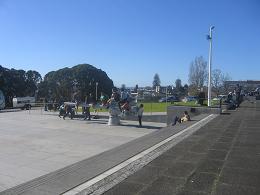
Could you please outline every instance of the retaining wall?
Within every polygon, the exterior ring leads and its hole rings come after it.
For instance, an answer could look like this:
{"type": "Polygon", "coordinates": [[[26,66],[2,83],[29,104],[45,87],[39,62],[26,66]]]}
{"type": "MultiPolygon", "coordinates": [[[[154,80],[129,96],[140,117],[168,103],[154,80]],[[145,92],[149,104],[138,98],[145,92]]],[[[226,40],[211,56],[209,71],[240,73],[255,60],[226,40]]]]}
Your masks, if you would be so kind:
{"type": "Polygon", "coordinates": [[[221,112],[221,108],[207,107],[197,107],[179,106],[168,106],[167,111],[167,120],[166,118],[167,125],[170,125],[174,120],[176,116],[180,117],[183,116],[184,112],[184,111],[188,111],[188,112],[192,120],[192,117],[197,115],[204,114],[220,114],[221,112]]]}

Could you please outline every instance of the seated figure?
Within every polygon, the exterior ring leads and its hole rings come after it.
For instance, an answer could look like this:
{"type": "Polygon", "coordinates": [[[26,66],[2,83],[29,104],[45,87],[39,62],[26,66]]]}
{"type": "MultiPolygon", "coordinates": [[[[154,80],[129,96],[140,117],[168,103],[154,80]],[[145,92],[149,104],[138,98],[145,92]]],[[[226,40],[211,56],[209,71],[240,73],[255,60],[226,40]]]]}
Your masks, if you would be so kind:
{"type": "Polygon", "coordinates": [[[191,120],[189,115],[187,111],[184,111],[184,115],[181,117],[175,116],[174,121],[173,120],[172,126],[176,125],[177,122],[182,123],[188,121],[190,121],[191,120]]]}

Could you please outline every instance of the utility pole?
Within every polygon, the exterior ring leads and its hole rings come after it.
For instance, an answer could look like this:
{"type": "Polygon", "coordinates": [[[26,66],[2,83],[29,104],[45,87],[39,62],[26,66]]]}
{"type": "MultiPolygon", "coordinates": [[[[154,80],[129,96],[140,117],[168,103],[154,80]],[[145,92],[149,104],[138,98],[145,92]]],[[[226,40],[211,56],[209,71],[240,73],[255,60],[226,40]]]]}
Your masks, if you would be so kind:
{"type": "Polygon", "coordinates": [[[211,26],[209,31],[209,35],[207,36],[207,40],[208,39],[210,44],[209,49],[209,66],[208,81],[208,105],[210,108],[211,104],[211,74],[212,58],[212,30],[216,27],[212,26],[211,26]]]}

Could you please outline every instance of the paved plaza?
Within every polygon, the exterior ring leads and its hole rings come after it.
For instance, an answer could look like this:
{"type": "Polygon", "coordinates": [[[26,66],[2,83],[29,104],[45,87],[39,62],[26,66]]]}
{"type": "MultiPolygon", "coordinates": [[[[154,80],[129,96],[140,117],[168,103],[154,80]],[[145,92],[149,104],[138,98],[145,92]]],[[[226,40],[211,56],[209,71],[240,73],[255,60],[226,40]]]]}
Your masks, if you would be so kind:
{"type": "Polygon", "coordinates": [[[214,119],[195,133],[185,140],[181,142],[157,158],[140,170],[129,177],[125,180],[104,193],[104,195],[194,195],[260,195],[260,101],[253,102],[245,101],[238,110],[221,115],[214,119]]]}
{"type": "Polygon", "coordinates": [[[260,195],[260,189],[260,109],[260,101],[245,101],[238,109],[216,116],[204,114],[193,117],[192,121],[174,126],[159,128],[166,125],[158,123],[145,123],[145,128],[137,128],[136,121],[125,121],[122,126],[114,127],[108,127],[105,119],[92,121],[61,119],[51,114],[42,114],[38,111],[7,113],[0,113],[1,127],[1,178],[0,182],[3,195],[48,195],[61,194],[72,195],[80,193],[85,194],[126,195],[166,195],[170,194],[183,195],[260,195]],[[149,150],[162,141],[164,144],[153,150],[149,150]],[[151,151],[140,158],[135,158],[147,150],[151,151]],[[114,172],[112,170],[122,164],[126,165],[114,172]],[[183,138],[179,138],[184,132],[188,133],[183,138]],[[170,137],[176,137],[166,142],[170,137]]]}
{"type": "Polygon", "coordinates": [[[97,119],[89,121],[85,121],[82,119],[76,119],[72,120],[67,117],[65,121],[54,113],[41,111],[42,110],[18,111],[4,112],[0,112],[0,191],[5,190],[49,173],[98,154],[111,149],[145,135],[154,132],[166,125],[162,123],[158,123],[144,122],[144,128],[138,128],[137,121],[122,121],[122,126],[107,126],[107,119],[97,119]]]}

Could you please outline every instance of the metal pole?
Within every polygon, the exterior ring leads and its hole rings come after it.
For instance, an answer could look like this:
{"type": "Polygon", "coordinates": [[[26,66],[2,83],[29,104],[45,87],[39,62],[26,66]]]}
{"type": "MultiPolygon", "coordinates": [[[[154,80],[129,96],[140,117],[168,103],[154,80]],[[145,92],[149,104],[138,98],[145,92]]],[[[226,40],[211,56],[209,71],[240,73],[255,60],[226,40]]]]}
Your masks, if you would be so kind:
{"type": "Polygon", "coordinates": [[[168,104],[167,97],[167,87],[166,90],[166,111],[167,109],[167,102],[168,104]]]}
{"type": "Polygon", "coordinates": [[[96,82],[96,102],[98,98],[97,97],[97,90],[98,82],[96,82]]]}
{"type": "Polygon", "coordinates": [[[211,26],[210,29],[209,33],[210,33],[208,38],[209,40],[210,45],[209,48],[209,66],[208,81],[208,105],[210,108],[211,104],[211,74],[212,58],[212,31],[214,28],[214,26],[211,26]]]}

